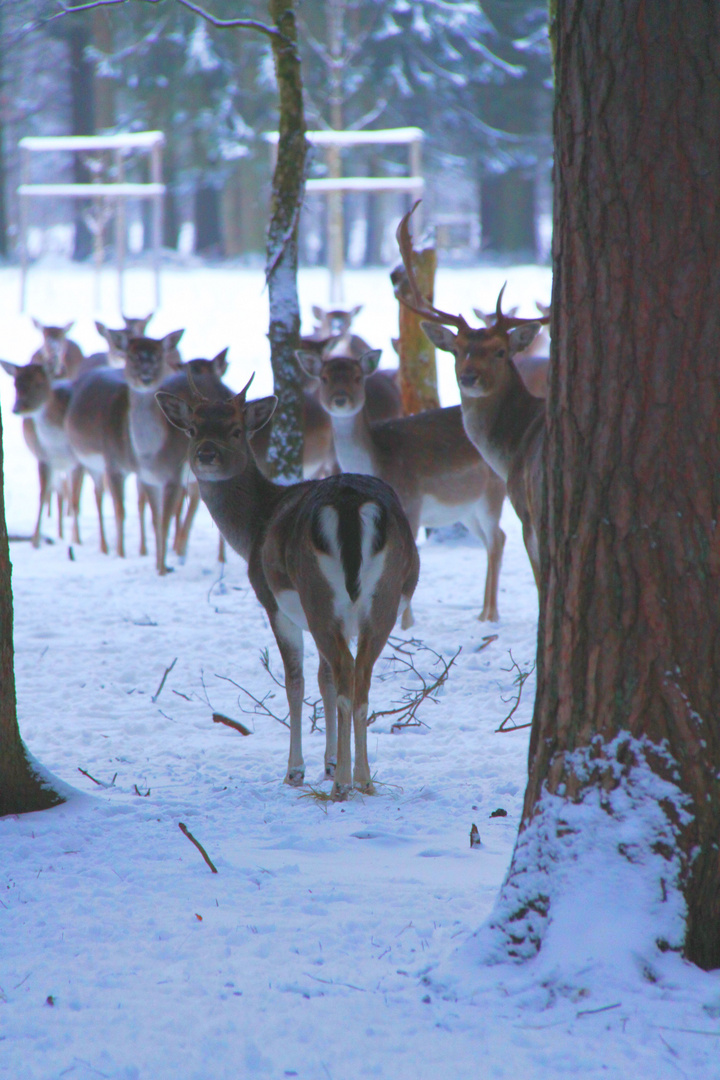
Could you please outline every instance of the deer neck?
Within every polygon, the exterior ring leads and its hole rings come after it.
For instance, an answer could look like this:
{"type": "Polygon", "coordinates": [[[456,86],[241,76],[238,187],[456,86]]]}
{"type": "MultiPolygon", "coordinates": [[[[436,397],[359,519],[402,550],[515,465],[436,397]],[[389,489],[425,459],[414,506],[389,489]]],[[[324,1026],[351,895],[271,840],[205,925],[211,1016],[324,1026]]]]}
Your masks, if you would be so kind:
{"type": "Polygon", "coordinates": [[[366,404],[362,410],[353,416],[332,416],[333,435],[336,457],[342,471],[346,472],[373,475],[377,473],[372,433],[366,404]]]}
{"type": "Polygon", "coordinates": [[[146,392],[129,387],[129,426],[132,445],[139,462],[151,460],[161,452],[167,441],[169,429],[168,423],[155,399],[154,390],[146,392]]]}
{"type": "Polygon", "coordinates": [[[502,479],[506,481],[514,458],[531,423],[545,408],[545,402],[534,397],[526,388],[515,366],[511,363],[508,369],[507,376],[496,391],[486,397],[472,397],[464,394],[460,386],[463,423],[468,436],[485,460],[502,479]]]}
{"type": "Polygon", "coordinates": [[[249,562],[253,546],[262,535],[278,503],[289,488],[273,483],[263,475],[255,463],[252,453],[248,449],[248,464],[244,471],[224,480],[198,480],[200,494],[221,533],[230,546],[249,562]]]}

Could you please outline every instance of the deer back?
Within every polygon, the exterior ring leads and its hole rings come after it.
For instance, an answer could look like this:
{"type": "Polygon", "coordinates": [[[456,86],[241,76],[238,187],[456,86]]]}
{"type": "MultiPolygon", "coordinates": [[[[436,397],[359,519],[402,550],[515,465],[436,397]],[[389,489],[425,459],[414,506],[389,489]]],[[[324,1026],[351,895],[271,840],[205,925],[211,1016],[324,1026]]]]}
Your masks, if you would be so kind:
{"type": "Polygon", "coordinates": [[[106,471],[126,475],[136,470],[136,461],[130,439],[128,422],[129,392],[122,372],[108,367],[99,367],[80,376],[74,383],[65,421],[65,428],[74,451],[79,460],[96,478],[106,471]]]}

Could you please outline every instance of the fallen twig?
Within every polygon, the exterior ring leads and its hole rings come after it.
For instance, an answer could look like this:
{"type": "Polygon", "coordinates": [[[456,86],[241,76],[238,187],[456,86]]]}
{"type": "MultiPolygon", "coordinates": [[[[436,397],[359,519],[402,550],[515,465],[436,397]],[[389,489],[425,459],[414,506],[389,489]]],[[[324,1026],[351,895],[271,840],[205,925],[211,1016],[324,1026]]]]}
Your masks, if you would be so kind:
{"type": "Polygon", "coordinates": [[[99,786],[106,788],[110,788],[114,786],[117,775],[118,775],[116,771],[111,782],[109,783],[98,780],[92,776],[89,772],[79,767],[78,766],[78,771],[79,771],[88,778],[99,786]]]}
{"type": "Polygon", "coordinates": [[[234,729],[244,736],[248,736],[252,734],[251,730],[241,723],[233,720],[219,713],[213,712],[213,723],[221,723],[234,729]]]}
{"type": "Polygon", "coordinates": [[[183,833],[196,847],[200,852],[209,867],[213,873],[218,873],[217,869],[212,862],[204,848],[189,831],[184,823],[179,823],[179,828],[183,833]]]}
{"type": "Polygon", "coordinates": [[[575,1018],[579,1018],[583,1016],[592,1015],[615,1009],[621,1007],[621,1002],[616,1003],[597,1008],[578,1011],[575,1018]]]}
{"type": "Polygon", "coordinates": [[[403,687],[404,695],[400,705],[391,709],[374,711],[367,720],[368,726],[381,716],[398,716],[391,726],[391,732],[396,732],[408,727],[429,726],[415,715],[421,704],[428,699],[436,703],[436,693],[448,678],[450,669],[462,650],[461,646],[448,662],[438,653],[417,639],[394,639],[390,637],[388,642],[396,654],[388,659],[403,666],[406,672],[410,672],[421,681],[421,688],[417,690],[403,687]],[[419,671],[414,661],[416,651],[429,651],[436,657],[435,664],[442,664],[442,671],[432,683],[419,671]]]}
{"type": "Polygon", "coordinates": [[[151,697],[151,702],[156,703],[161,693],[166,681],[167,677],[174,667],[177,661],[177,656],[165,671],[159,685],[155,695],[151,697]]]}
{"type": "Polygon", "coordinates": [[[283,718],[274,713],[265,703],[265,702],[275,696],[270,692],[262,699],[258,699],[249,691],[234,680],[229,677],[216,674],[217,678],[230,683],[240,690],[254,702],[255,706],[252,710],[243,709],[238,699],[238,705],[243,712],[250,715],[259,714],[268,716],[284,726],[289,728],[287,716],[283,718]]]}
{"type": "MultiPolygon", "coordinates": [[[[503,732],[509,732],[524,729],[532,726],[531,722],[519,725],[514,723],[512,727],[505,727],[512,718],[519,707],[521,701],[522,693],[525,683],[535,668],[535,663],[528,671],[523,671],[513,657],[510,649],[509,652],[512,666],[508,669],[502,669],[509,672],[515,670],[517,673],[513,681],[513,685],[518,687],[517,694],[513,706],[510,711],[495,731],[496,733],[503,732]]],[[[507,702],[513,699],[502,699],[507,702]]]]}

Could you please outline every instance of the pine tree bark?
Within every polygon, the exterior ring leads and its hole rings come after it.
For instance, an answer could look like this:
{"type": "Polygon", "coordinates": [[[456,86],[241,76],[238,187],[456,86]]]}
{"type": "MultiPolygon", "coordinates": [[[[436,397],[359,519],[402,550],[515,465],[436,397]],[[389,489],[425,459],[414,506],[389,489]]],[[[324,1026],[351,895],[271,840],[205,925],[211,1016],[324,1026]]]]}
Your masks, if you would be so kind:
{"type": "MultiPolygon", "coordinates": [[[[720,79],[720,8],[707,0],[677,0],[658,6],[639,0],[558,0],[555,11],[556,72],[553,345],[545,452],[546,480],[538,650],[538,679],[523,822],[506,888],[523,868],[523,841],[551,795],[577,805],[591,786],[609,793],[637,769],[642,755],[654,774],[681,790],[686,814],[662,803],[675,841],[657,849],[679,867],[678,886],[686,904],[685,956],[705,969],[720,967],[720,368],[717,345],[720,335],[720,79]]],[[[537,897],[535,911],[547,916],[548,897],[537,897]]]]}
{"type": "Polygon", "coordinates": [[[300,314],[297,284],[299,218],[304,194],[308,144],[306,138],[300,59],[297,47],[297,30],[294,0],[270,0],[269,9],[273,23],[282,36],[271,37],[279,97],[279,144],[272,185],[271,216],[268,232],[266,272],[270,304],[270,322],[269,335],[275,394],[279,400],[274,419],[267,460],[272,473],[277,480],[290,482],[302,478],[303,432],[303,392],[295,351],[298,346],[300,314]]]}
{"type": "Polygon", "coordinates": [[[2,421],[0,416],[0,816],[42,810],[61,803],[63,799],[50,785],[48,779],[40,774],[29,757],[21,738],[17,719],[13,637],[13,604],[10,557],[4,506],[4,484],[2,438],[2,421]]]}

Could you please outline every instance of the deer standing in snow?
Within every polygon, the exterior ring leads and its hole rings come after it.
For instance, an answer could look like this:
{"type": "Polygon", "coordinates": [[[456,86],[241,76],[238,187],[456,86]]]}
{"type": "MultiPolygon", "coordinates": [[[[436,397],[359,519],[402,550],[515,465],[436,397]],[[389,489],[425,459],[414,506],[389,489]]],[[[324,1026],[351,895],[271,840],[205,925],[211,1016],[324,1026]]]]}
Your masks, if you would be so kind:
{"type": "Polygon", "coordinates": [[[366,386],[379,361],[380,350],[371,350],[358,359],[338,355],[325,359],[298,349],[298,359],[306,373],[320,379],[320,402],[331,417],[336,458],[343,472],[368,474],[383,479],[395,490],[406,513],[414,536],[420,526],[435,527],[462,522],[485,543],[488,558],[483,607],[479,619],[498,621],[497,592],[505,535],[499,525],[506,485],[481,458],[465,434],[460,406],[428,410],[411,416],[372,423],[366,404],[366,386]]]}
{"type": "Polygon", "coordinates": [[[63,512],[65,499],[68,495],[73,520],[72,542],[79,543],[78,513],[83,471],[73,450],[64,426],[73,384],[68,379],[54,380],[45,363],[34,362],[21,366],[0,360],[3,369],[14,379],[16,396],[13,412],[23,417],[23,432],[26,443],[38,462],[39,488],[39,509],[31,544],[36,548],[40,546],[42,516],[45,505],[49,506],[53,491],[57,493],[58,537],[63,539],[63,512]]]}
{"type": "Polygon", "coordinates": [[[66,378],[73,379],[77,376],[84,361],[84,356],[78,345],[66,336],[74,325],[74,321],[67,323],[64,327],[45,325],[33,317],[33,323],[43,336],[43,344],[33,353],[30,363],[43,364],[53,378],[66,378]]]}
{"type": "Polygon", "coordinates": [[[526,319],[504,315],[501,307],[504,285],[498,297],[494,323],[491,327],[471,328],[462,316],[442,312],[421,295],[412,268],[412,243],[409,231],[409,219],[417,204],[401,220],[397,233],[397,239],[411,286],[411,300],[402,299],[417,315],[424,316],[423,330],[436,347],[454,354],[456,375],[460,391],[463,421],[468,436],[488,464],[506,481],[508,496],[522,524],[523,536],[538,588],[540,573],[538,540],[543,481],[542,459],[545,430],[545,401],[530,394],[512,360],[515,355],[528,347],[548,318],[526,319]]]}
{"type": "Polygon", "coordinates": [[[290,748],[286,782],[298,786],[304,779],[301,726],[304,691],[303,664],[303,629],[311,632],[320,656],[318,679],[324,705],[326,729],[325,776],[334,778],[332,798],[346,799],[353,785],[365,793],[374,792],[367,755],[367,710],[372,669],[393,627],[400,608],[408,606],[418,578],[419,559],[408,521],[393,491],[381,481],[365,476],[336,476],[284,486],[273,483],[258,469],[248,439],[270,419],[278,400],[273,396],[246,402],[247,386],[229,402],[187,401],[162,390],[155,396],[166,417],[189,437],[189,462],[199,484],[201,495],[226,541],[247,561],[249,581],[268,616],[282,656],[290,715],[290,748]],[[357,636],[357,652],[354,660],[348,644],[357,636]],[[352,770],[351,728],[354,732],[355,762],[352,770]]]}

